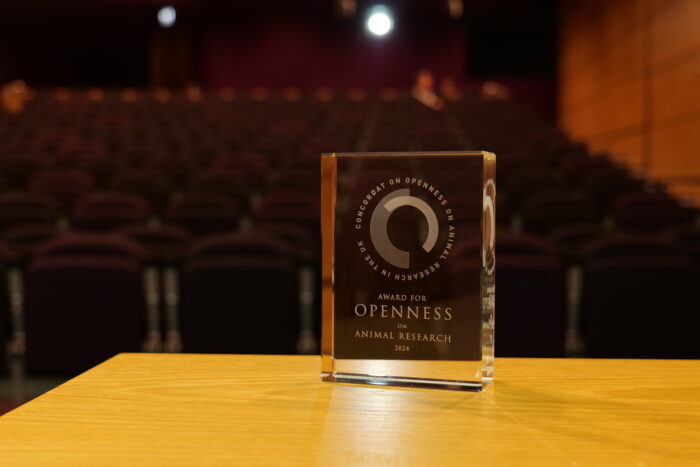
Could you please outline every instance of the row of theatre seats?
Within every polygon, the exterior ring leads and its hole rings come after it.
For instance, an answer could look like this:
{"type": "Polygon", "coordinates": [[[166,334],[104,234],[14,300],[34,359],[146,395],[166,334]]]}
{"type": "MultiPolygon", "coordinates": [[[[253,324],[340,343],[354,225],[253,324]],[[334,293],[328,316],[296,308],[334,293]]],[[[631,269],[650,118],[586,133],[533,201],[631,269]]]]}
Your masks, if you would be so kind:
{"type": "MultiPolygon", "coordinates": [[[[401,94],[381,97],[282,100],[222,99],[205,94],[200,100],[122,99],[57,99],[41,93],[18,115],[0,115],[0,236],[5,285],[0,334],[14,356],[21,355],[29,373],[75,373],[119,351],[153,351],[289,353],[317,351],[320,325],[319,154],[334,151],[459,150],[484,147],[498,156],[497,317],[496,355],[509,356],[700,357],[699,237],[696,210],[604,155],[593,155],[546,123],[508,102],[484,102],[471,98],[449,103],[444,111],[435,112],[401,94]]],[[[421,167],[406,167],[406,174],[439,177],[442,185],[455,189],[467,182],[459,173],[421,173],[421,167]]],[[[366,177],[386,171],[379,159],[367,168],[366,177]]],[[[456,259],[452,262],[456,274],[470,265],[456,259]]]]}
{"type": "Polygon", "coordinates": [[[140,237],[140,244],[120,234],[70,233],[56,236],[37,247],[30,262],[24,268],[24,282],[21,290],[10,291],[10,297],[23,294],[23,332],[26,336],[26,368],[33,373],[70,373],[83,370],[119,351],[181,351],[180,328],[184,331],[185,350],[192,352],[263,353],[296,353],[300,326],[299,310],[303,305],[299,284],[310,252],[289,241],[300,233],[293,228],[269,226],[243,233],[215,235],[194,242],[184,254],[181,232],[177,232],[179,243],[160,232],[158,239],[140,237]]]}

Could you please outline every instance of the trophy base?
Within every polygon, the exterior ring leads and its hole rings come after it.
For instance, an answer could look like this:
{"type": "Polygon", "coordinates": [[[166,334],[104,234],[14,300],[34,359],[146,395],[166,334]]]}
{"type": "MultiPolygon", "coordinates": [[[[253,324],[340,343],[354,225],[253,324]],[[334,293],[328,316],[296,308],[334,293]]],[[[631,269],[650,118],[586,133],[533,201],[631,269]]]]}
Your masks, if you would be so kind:
{"type": "Polygon", "coordinates": [[[389,386],[409,388],[437,389],[479,392],[483,390],[486,385],[493,380],[491,366],[481,361],[449,361],[383,360],[338,359],[324,358],[324,366],[321,376],[322,381],[366,385],[389,386]],[[328,369],[326,363],[331,364],[328,369]]]}

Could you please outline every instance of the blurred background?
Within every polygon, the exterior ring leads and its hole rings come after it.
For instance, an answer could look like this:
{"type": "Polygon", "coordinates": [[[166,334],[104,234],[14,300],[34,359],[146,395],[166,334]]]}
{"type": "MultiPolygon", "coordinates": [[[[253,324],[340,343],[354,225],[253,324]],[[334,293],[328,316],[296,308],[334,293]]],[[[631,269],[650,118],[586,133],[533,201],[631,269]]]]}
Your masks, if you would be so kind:
{"type": "Polygon", "coordinates": [[[119,352],[318,353],[320,318],[319,156],[322,152],[486,149],[498,154],[497,356],[552,357],[700,358],[700,34],[700,2],[689,0],[545,0],[531,3],[514,0],[306,0],[302,1],[130,0],[5,0],[0,8],[0,271],[0,411],[7,410],[119,352]]]}

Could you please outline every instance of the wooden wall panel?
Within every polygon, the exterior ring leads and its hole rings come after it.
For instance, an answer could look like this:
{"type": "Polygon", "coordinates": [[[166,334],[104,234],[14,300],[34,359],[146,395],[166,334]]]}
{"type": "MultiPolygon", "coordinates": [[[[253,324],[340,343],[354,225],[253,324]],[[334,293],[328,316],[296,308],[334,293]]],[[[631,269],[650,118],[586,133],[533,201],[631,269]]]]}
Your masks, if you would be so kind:
{"type": "Polygon", "coordinates": [[[641,131],[644,95],[641,77],[635,76],[610,86],[603,87],[594,95],[577,105],[565,106],[560,107],[561,123],[574,137],[585,139],[598,136],[618,134],[622,137],[629,136],[630,133],[637,133],[641,131]]]}
{"type": "Polygon", "coordinates": [[[676,125],[658,128],[654,128],[651,134],[651,151],[653,155],[648,169],[652,176],[662,179],[667,179],[696,176],[700,178],[700,157],[699,153],[700,131],[700,118],[695,120],[685,121],[676,125]]]}
{"type": "MultiPolygon", "coordinates": [[[[576,9],[571,14],[574,18],[565,22],[564,31],[584,29],[584,25],[591,28],[589,34],[575,34],[570,41],[565,35],[562,41],[562,56],[560,64],[560,76],[567,85],[562,90],[560,103],[564,106],[570,107],[584,104],[593,97],[599,97],[608,86],[621,87],[633,76],[640,76],[643,66],[641,50],[643,38],[641,26],[641,13],[625,15],[618,25],[610,14],[593,16],[587,12],[582,16],[576,9]]],[[[640,0],[625,0],[617,3],[623,5],[628,4],[633,12],[640,9],[637,5],[640,0]]],[[[600,9],[604,14],[608,10],[600,9]]]]}
{"type": "Polygon", "coordinates": [[[645,142],[643,137],[639,133],[631,136],[618,138],[612,138],[607,141],[603,149],[612,154],[615,154],[616,159],[625,163],[634,170],[638,170],[642,168],[643,164],[643,147],[645,142]]]}
{"type": "Polygon", "coordinates": [[[652,97],[653,121],[654,127],[671,125],[686,120],[700,117],[700,53],[690,56],[685,59],[666,66],[656,67],[651,86],[652,97]]]}
{"type": "Polygon", "coordinates": [[[655,66],[663,65],[665,61],[672,60],[678,56],[698,54],[700,47],[700,1],[694,0],[667,0],[655,3],[651,10],[650,32],[652,41],[650,53],[651,63],[655,66]]]}
{"type": "Polygon", "coordinates": [[[613,157],[668,183],[679,193],[695,196],[696,202],[700,203],[700,0],[564,0],[561,11],[559,77],[559,124],[574,138],[587,142],[592,150],[610,152],[613,157]]]}

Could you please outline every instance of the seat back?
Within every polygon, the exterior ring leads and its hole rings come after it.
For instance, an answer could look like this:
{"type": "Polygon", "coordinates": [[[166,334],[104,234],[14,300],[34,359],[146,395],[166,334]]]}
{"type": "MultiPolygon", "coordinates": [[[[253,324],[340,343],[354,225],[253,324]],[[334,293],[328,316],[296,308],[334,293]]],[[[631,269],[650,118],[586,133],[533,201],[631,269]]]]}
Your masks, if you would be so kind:
{"type": "Polygon", "coordinates": [[[55,224],[59,217],[60,212],[60,207],[53,199],[39,194],[27,193],[17,193],[0,195],[0,232],[10,227],[29,224],[34,225],[46,225],[55,224]]]}
{"type": "Polygon", "coordinates": [[[116,174],[111,183],[111,189],[118,191],[136,194],[142,196],[150,202],[154,209],[159,210],[163,209],[167,202],[172,189],[172,185],[168,177],[160,172],[155,170],[139,169],[133,169],[120,172],[116,174]]]}
{"type": "Polygon", "coordinates": [[[153,226],[145,224],[134,224],[121,227],[118,232],[128,237],[135,242],[143,249],[145,262],[152,263],[179,263],[185,254],[188,245],[191,240],[191,235],[183,228],[173,225],[163,225],[153,226]]]}
{"type": "Polygon", "coordinates": [[[48,169],[36,174],[33,178],[30,184],[30,191],[50,196],[60,203],[65,209],[70,210],[76,200],[93,189],[94,181],[92,177],[88,173],[81,170],[73,169],[48,169]]]}
{"type": "Polygon", "coordinates": [[[586,341],[586,355],[590,357],[619,358],[700,358],[700,296],[697,292],[700,285],[700,274],[697,267],[689,259],[673,255],[632,254],[604,257],[594,257],[586,263],[584,272],[583,315],[583,329],[586,341]]]}
{"type": "Polygon", "coordinates": [[[50,241],[38,248],[38,253],[27,269],[25,277],[25,297],[26,368],[31,373],[76,374],[120,352],[140,351],[146,335],[146,325],[139,249],[126,240],[113,236],[102,236],[69,235],[50,241]]]}
{"type": "Polygon", "coordinates": [[[298,304],[297,271],[291,259],[282,257],[270,258],[224,256],[216,257],[194,258],[187,262],[183,274],[183,301],[181,309],[181,331],[184,351],[202,353],[267,353],[278,354],[295,353],[299,327],[298,304]]]}
{"type": "Polygon", "coordinates": [[[150,214],[150,207],[145,199],[135,194],[115,192],[90,194],[80,199],[73,208],[72,223],[77,229],[93,231],[109,231],[126,224],[141,222],[145,222],[150,214]]]}
{"type": "Polygon", "coordinates": [[[522,213],[524,229],[529,232],[546,235],[556,228],[566,225],[585,223],[595,223],[600,221],[600,217],[595,208],[582,196],[576,193],[560,192],[550,192],[536,195],[528,199],[523,206],[522,213]]]}
{"type": "Polygon", "coordinates": [[[631,231],[656,231],[675,226],[690,225],[693,220],[693,216],[698,214],[681,205],[677,200],[664,194],[643,193],[632,193],[620,196],[614,202],[613,209],[615,221],[618,227],[631,231]]]}
{"type": "Polygon", "coordinates": [[[240,209],[234,200],[226,196],[210,194],[198,194],[192,193],[184,196],[170,205],[166,212],[165,218],[167,222],[183,227],[195,236],[199,236],[235,230],[239,223],[240,209]]]}
{"type": "MultiPolygon", "coordinates": [[[[498,232],[496,236],[496,313],[495,350],[497,356],[516,357],[560,357],[564,355],[565,304],[564,289],[565,285],[563,269],[551,245],[545,239],[531,235],[508,232],[498,232]]],[[[455,281],[454,287],[462,287],[461,278],[466,274],[472,274],[481,267],[481,260],[474,260],[474,252],[482,249],[479,242],[468,242],[458,246],[451,268],[451,276],[455,281]]]]}

